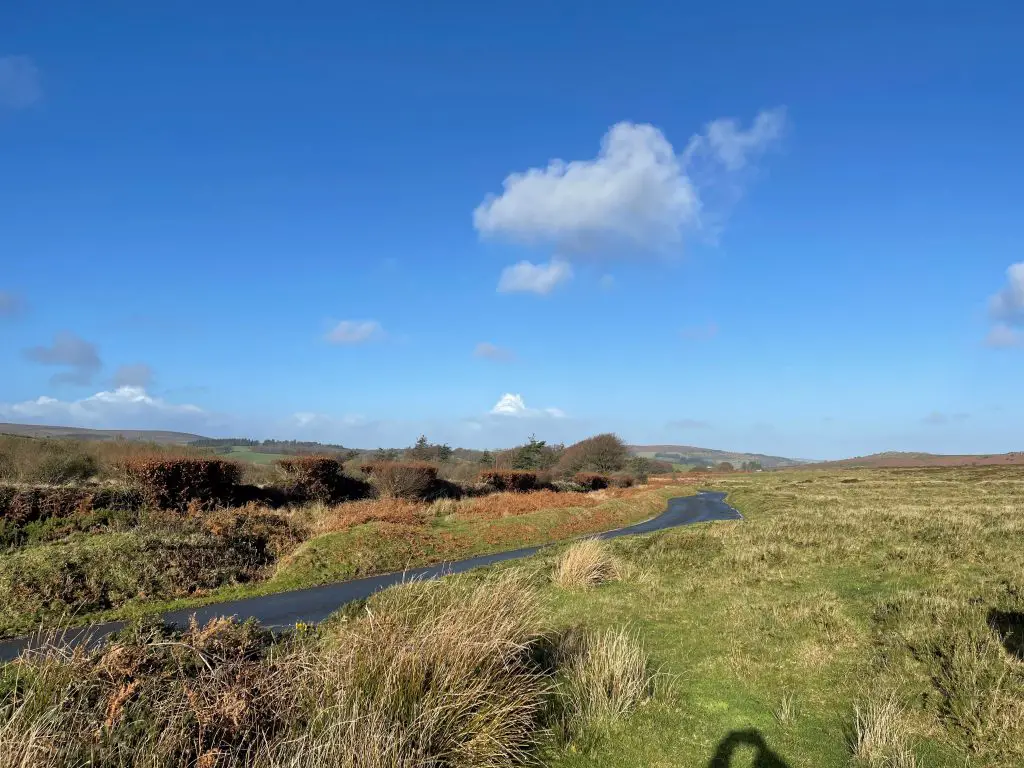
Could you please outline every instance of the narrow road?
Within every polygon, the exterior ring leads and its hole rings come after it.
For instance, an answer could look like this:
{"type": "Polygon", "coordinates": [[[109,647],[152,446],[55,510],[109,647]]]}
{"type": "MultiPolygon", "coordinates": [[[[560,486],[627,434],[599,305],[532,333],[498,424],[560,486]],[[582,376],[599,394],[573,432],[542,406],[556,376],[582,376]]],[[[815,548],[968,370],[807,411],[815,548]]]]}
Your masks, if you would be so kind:
{"type": "MultiPolygon", "coordinates": [[[[431,579],[501,562],[531,556],[543,547],[535,546],[511,551],[479,556],[460,561],[441,563],[400,572],[369,577],[293,591],[254,597],[165,613],[160,616],[167,624],[182,627],[187,626],[193,615],[201,625],[216,617],[233,616],[241,620],[253,618],[270,629],[281,629],[293,626],[298,622],[312,624],[320,622],[346,603],[365,598],[386,587],[411,579],[431,579]]],[[[725,492],[701,492],[694,496],[672,498],[668,502],[666,511],[651,520],[623,528],[583,537],[605,539],[648,533],[701,522],[742,519],[742,514],[724,502],[725,492]]],[[[125,626],[125,622],[109,622],[84,628],[64,630],[57,641],[62,645],[75,646],[85,642],[93,644],[125,626]]],[[[40,643],[40,632],[29,636],[0,641],[0,663],[12,660],[25,650],[40,643]]]]}

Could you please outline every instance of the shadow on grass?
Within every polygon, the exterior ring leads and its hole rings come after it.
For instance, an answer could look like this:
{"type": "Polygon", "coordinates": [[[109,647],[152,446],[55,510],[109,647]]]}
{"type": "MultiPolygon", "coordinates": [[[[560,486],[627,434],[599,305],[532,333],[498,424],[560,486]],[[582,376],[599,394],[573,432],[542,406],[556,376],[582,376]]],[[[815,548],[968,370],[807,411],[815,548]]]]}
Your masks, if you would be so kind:
{"type": "Polygon", "coordinates": [[[988,612],[988,625],[999,634],[1007,652],[1015,656],[1019,659],[1024,660],[1024,613],[1013,611],[1005,611],[993,609],[988,612]]]}
{"type": "Polygon", "coordinates": [[[709,763],[707,768],[730,768],[734,754],[738,748],[746,746],[756,750],[753,762],[748,764],[755,768],[790,768],[789,764],[784,761],[778,754],[769,749],[761,733],[757,729],[737,730],[728,734],[719,744],[709,763]]]}

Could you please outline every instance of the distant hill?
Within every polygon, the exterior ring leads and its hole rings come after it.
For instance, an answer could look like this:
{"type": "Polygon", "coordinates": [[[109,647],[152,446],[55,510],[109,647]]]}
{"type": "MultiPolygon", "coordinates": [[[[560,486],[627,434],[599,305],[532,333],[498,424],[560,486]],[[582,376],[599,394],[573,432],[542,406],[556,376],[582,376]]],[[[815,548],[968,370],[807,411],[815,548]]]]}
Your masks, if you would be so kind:
{"type": "Polygon", "coordinates": [[[736,452],[703,448],[685,445],[634,445],[628,446],[630,452],[635,455],[661,459],[679,464],[696,465],[713,465],[723,462],[729,462],[737,466],[746,461],[759,461],[764,469],[773,469],[796,466],[806,463],[806,461],[762,454],[736,452]]]}
{"type": "Polygon", "coordinates": [[[31,437],[71,438],[85,440],[112,440],[120,438],[135,441],[153,442],[167,444],[186,444],[196,440],[204,439],[202,435],[162,430],[104,430],[58,426],[0,423],[0,434],[8,434],[31,437]]]}
{"type": "Polygon", "coordinates": [[[1024,452],[1014,452],[1002,454],[967,455],[946,455],[917,452],[886,452],[860,457],[816,463],[812,467],[824,469],[865,467],[870,468],[929,467],[980,466],[1009,465],[1024,465],[1024,452]]]}

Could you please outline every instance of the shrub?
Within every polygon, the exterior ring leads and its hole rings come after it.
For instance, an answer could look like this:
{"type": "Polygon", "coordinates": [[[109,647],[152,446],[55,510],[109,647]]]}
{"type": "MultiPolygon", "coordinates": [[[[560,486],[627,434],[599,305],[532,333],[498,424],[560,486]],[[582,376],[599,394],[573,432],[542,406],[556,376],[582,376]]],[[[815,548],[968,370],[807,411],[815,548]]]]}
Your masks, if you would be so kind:
{"type": "Polygon", "coordinates": [[[0,561],[0,627],[23,629],[42,620],[54,620],[70,614],[116,607],[136,597],[159,598],[181,597],[230,583],[247,581],[263,563],[253,558],[251,547],[202,532],[169,534],[133,533],[111,533],[52,544],[40,544],[6,554],[0,561]]]}
{"type": "Polygon", "coordinates": [[[603,489],[609,487],[609,478],[599,473],[589,472],[579,472],[574,475],[573,481],[590,491],[603,489]]]}
{"type": "Polygon", "coordinates": [[[562,476],[568,476],[581,471],[589,471],[601,473],[608,473],[624,470],[629,457],[628,451],[622,440],[614,434],[606,433],[588,438],[566,448],[562,454],[556,467],[556,473],[562,476]]]}
{"type": "Polygon", "coordinates": [[[288,478],[285,491],[293,500],[301,502],[316,501],[327,504],[332,504],[351,499],[363,498],[369,495],[370,488],[365,482],[346,476],[339,458],[320,455],[308,455],[282,459],[277,462],[288,478]]]}
{"type": "Polygon", "coordinates": [[[37,482],[57,485],[85,481],[97,474],[99,469],[98,464],[92,456],[72,451],[59,451],[43,458],[38,465],[32,479],[37,482]]]}
{"type": "Polygon", "coordinates": [[[0,517],[19,525],[52,518],[67,518],[88,513],[95,509],[109,509],[117,511],[127,511],[139,509],[143,503],[142,493],[137,488],[116,486],[70,487],[34,487],[0,486],[0,517]]]}
{"type": "MultiPolygon", "coordinates": [[[[609,478],[610,485],[617,488],[628,488],[632,487],[638,482],[638,478],[626,473],[616,473],[609,478]]],[[[640,482],[644,482],[647,478],[643,478],[640,482]]]]}
{"type": "Polygon", "coordinates": [[[535,472],[523,470],[499,469],[486,469],[479,474],[480,480],[498,491],[510,491],[523,492],[533,490],[537,484],[537,476],[535,472]]]}
{"type": "Polygon", "coordinates": [[[437,482],[437,467],[427,463],[418,462],[376,461],[362,466],[361,470],[369,477],[370,481],[381,497],[392,498],[422,499],[430,496],[437,482]]]}
{"type": "Polygon", "coordinates": [[[552,577],[553,582],[562,588],[573,589],[586,589],[619,578],[620,566],[611,553],[606,543],[598,539],[590,538],[572,545],[562,554],[555,567],[552,577]]]}
{"type": "Polygon", "coordinates": [[[238,464],[218,458],[160,458],[150,457],[130,459],[122,464],[127,474],[138,483],[148,502],[158,508],[185,511],[191,503],[209,507],[230,504],[242,470],[238,464]]]}
{"type": "Polygon", "coordinates": [[[552,483],[553,490],[565,493],[569,492],[582,493],[587,491],[587,488],[573,481],[561,480],[557,480],[552,483]]]}

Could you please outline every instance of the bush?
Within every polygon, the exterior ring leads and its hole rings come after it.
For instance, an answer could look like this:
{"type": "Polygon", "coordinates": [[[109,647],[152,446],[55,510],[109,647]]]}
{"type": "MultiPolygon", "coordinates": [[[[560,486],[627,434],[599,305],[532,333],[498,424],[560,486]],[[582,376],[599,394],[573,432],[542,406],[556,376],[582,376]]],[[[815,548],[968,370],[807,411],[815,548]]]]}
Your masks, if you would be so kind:
{"type": "Polygon", "coordinates": [[[638,482],[645,482],[646,478],[637,478],[630,474],[624,473],[616,473],[609,478],[610,485],[616,488],[628,488],[632,487],[638,482]]]}
{"type": "Polygon", "coordinates": [[[431,496],[438,481],[438,469],[433,465],[421,462],[376,461],[362,466],[361,470],[370,478],[370,482],[382,498],[393,498],[423,499],[431,496]]]}
{"type": "Polygon", "coordinates": [[[565,493],[570,492],[583,493],[587,491],[587,488],[573,481],[561,480],[557,480],[552,483],[553,490],[565,493]]]}
{"type": "Polygon", "coordinates": [[[510,491],[523,492],[532,490],[537,487],[537,474],[531,471],[504,469],[486,469],[479,474],[480,480],[498,491],[510,491]]]}
{"type": "Polygon", "coordinates": [[[627,448],[621,439],[614,434],[606,433],[587,438],[565,449],[556,467],[557,475],[568,476],[581,471],[591,471],[605,474],[623,470],[626,466],[629,456],[627,448]]]}
{"type": "Polygon", "coordinates": [[[0,486],[0,517],[19,525],[52,518],[67,518],[88,513],[95,509],[109,509],[117,511],[138,510],[142,505],[144,500],[141,492],[137,488],[112,486],[104,487],[34,487],[0,486]]]}
{"type": "Polygon", "coordinates": [[[609,487],[609,478],[599,473],[589,472],[577,472],[573,478],[574,482],[584,487],[585,489],[590,491],[603,489],[609,487]]]}
{"type": "Polygon", "coordinates": [[[168,534],[134,533],[111,533],[57,543],[37,545],[6,554],[0,561],[0,629],[23,629],[44,620],[51,621],[77,613],[117,607],[134,598],[164,599],[184,596],[230,583],[248,581],[264,563],[254,558],[248,542],[233,542],[205,532],[168,534]]]}
{"type": "Polygon", "coordinates": [[[193,503],[207,507],[230,504],[242,470],[238,464],[218,458],[151,458],[132,458],[121,464],[124,470],[141,488],[147,502],[159,508],[184,511],[193,503]]]}
{"type": "Polygon", "coordinates": [[[276,462],[288,478],[285,491],[293,500],[301,502],[317,501],[326,504],[333,504],[348,500],[363,498],[370,495],[370,488],[365,482],[346,476],[339,458],[319,455],[309,455],[283,459],[276,462]]]}

